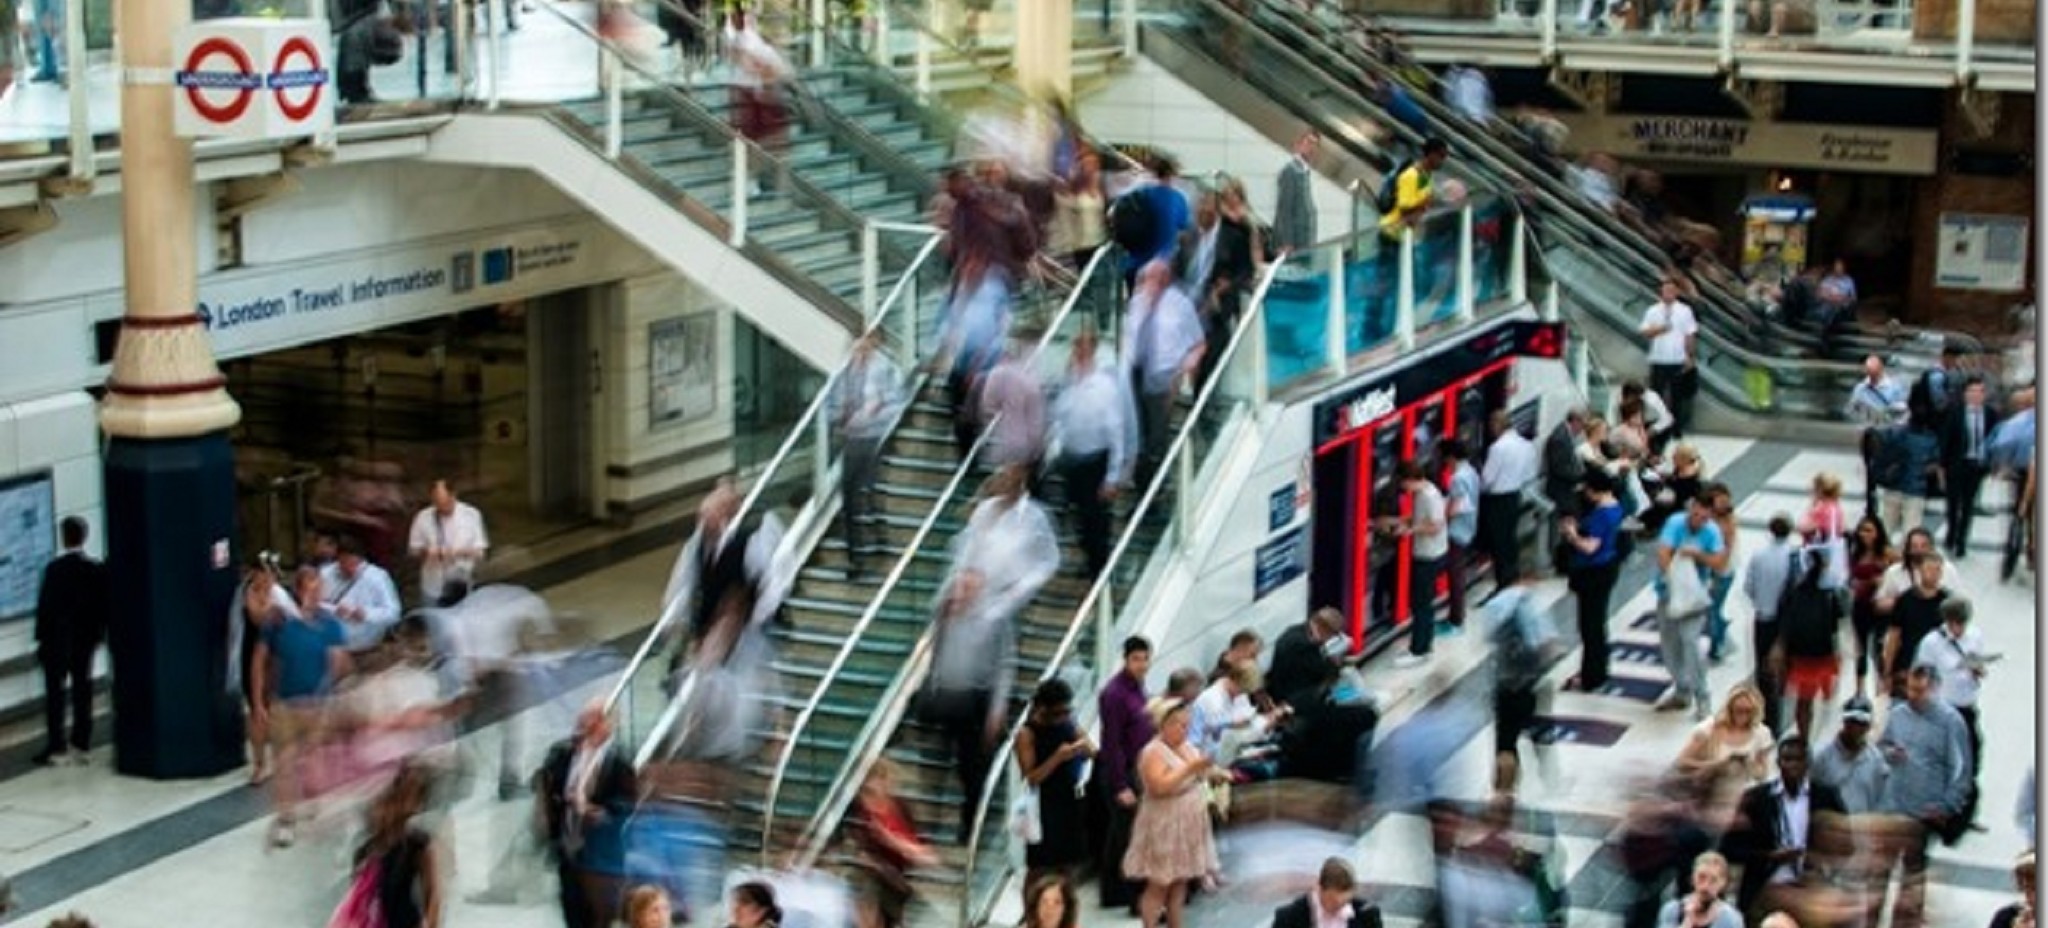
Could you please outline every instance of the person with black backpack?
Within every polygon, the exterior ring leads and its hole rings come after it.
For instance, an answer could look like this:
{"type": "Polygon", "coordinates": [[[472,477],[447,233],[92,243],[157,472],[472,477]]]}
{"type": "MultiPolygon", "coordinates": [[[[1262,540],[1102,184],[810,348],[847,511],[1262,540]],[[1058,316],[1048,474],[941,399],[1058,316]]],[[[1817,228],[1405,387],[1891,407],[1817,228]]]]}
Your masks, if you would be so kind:
{"type": "Polygon", "coordinates": [[[1829,551],[1823,547],[1811,547],[1791,553],[1794,581],[1785,588],[1776,610],[1778,634],[1770,659],[1772,675],[1785,681],[1785,687],[1795,700],[1794,719],[1797,732],[1811,737],[1814,700],[1832,696],[1841,661],[1836,645],[1840,625],[1846,611],[1841,590],[1825,589],[1822,582],[1828,566],[1829,551]]]}
{"type": "Polygon", "coordinates": [[[1132,288],[1139,270],[1155,260],[1164,259],[1170,263],[1178,246],[1181,234],[1192,224],[1192,208],[1187,196],[1174,186],[1179,167],[1171,157],[1159,154],[1148,163],[1149,175],[1115,201],[1109,215],[1110,239],[1124,251],[1123,270],[1126,291],[1132,288]]]}

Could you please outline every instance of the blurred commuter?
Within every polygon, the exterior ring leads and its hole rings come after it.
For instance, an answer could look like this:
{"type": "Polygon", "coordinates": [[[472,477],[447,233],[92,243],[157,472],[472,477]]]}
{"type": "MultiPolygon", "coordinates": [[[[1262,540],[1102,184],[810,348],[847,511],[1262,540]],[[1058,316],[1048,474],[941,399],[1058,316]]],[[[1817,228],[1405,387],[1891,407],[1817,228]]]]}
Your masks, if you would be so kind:
{"type": "Polygon", "coordinates": [[[529,720],[520,712],[535,691],[529,657],[539,643],[557,633],[552,612],[545,600],[523,587],[495,584],[481,587],[453,607],[421,610],[415,614],[426,626],[445,658],[442,666],[449,683],[469,696],[473,709],[464,719],[464,732],[471,735],[492,724],[499,731],[499,751],[496,775],[500,800],[511,800],[524,792],[530,763],[524,751],[529,720]]]}
{"type": "Polygon", "coordinates": [[[1093,149],[1083,146],[1074,156],[1073,165],[1067,173],[1058,179],[1054,194],[1054,214],[1048,230],[1047,251],[1065,260],[1077,272],[1083,270],[1096,248],[1107,240],[1106,215],[1107,205],[1102,192],[1100,157],[1093,149]]]}
{"type": "MultiPolygon", "coordinates": [[[[783,599],[794,580],[796,567],[794,554],[786,544],[783,520],[770,510],[744,523],[740,518],[744,498],[730,477],[720,479],[699,507],[697,527],[679,554],[663,597],[663,624],[674,627],[676,618],[684,618],[689,645],[672,655],[671,671],[681,668],[686,649],[708,639],[720,606],[731,591],[742,590],[750,606],[744,617],[751,626],[778,614],[783,599]]],[[[725,641],[737,640],[737,634],[729,634],[725,641]]]]}
{"type": "Polygon", "coordinates": [[[341,623],[321,603],[318,570],[301,567],[294,576],[296,610],[278,618],[259,642],[252,663],[252,676],[258,682],[257,725],[268,730],[277,754],[277,769],[272,781],[276,816],[269,836],[272,846],[289,847],[295,839],[294,829],[305,794],[302,769],[311,749],[324,739],[326,700],[350,667],[341,623]]]}
{"type": "Polygon", "coordinates": [[[1231,340],[1244,304],[1256,282],[1257,269],[1264,250],[1263,234],[1248,208],[1243,183],[1235,178],[1224,177],[1209,206],[1214,215],[1213,223],[1190,230],[1188,244],[1182,250],[1189,293],[1195,298],[1206,341],[1211,350],[1204,353],[1195,386],[1204,386],[1213,378],[1222,351],[1231,340]]]}
{"type": "Polygon", "coordinates": [[[1532,728],[1543,703],[1541,680],[1557,648],[1556,636],[1542,607],[1535,601],[1533,580],[1526,578],[1496,595],[1487,605],[1488,636],[1493,646],[1495,757],[1503,780],[1494,784],[1497,791],[1510,792],[1516,789],[1515,774],[1520,768],[1519,741],[1532,728]]]}
{"type": "Polygon", "coordinates": [[[1079,545],[1086,560],[1087,578],[1093,580],[1107,565],[1111,551],[1111,508],[1129,477],[1136,426],[1128,379],[1118,377],[1112,366],[1098,360],[1098,338],[1092,325],[1084,323],[1072,344],[1068,368],[1054,398],[1051,414],[1052,446],[1057,449],[1053,468],[1063,479],[1067,506],[1073,517],[1079,545]]]}
{"type": "Polygon", "coordinates": [[[1079,909],[1071,878],[1055,873],[1029,880],[1026,884],[1024,918],[1019,928],[1078,928],[1079,909]]]}
{"type": "Polygon", "coordinates": [[[881,336],[879,329],[870,331],[856,341],[845,370],[833,388],[831,417],[842,444],[841,483],[841,517],[848,561],[848,577],[855,579],[863,577],[865,525],[875,514],[872,496],[879,470],[882,446],[903,405],[902,373],[880,348],[881,336]]]}
{"type": "Polygon", "coordinates": [[[849,832],[859,857],[854,865],[860,906],[867,914],[869,928],[898,928],[905,923],[906,910],[915,893],[908,874],[913,870],[933,868],[939,859],[923,842],[909,809],[897,793],[901,787],[901,771],[891,759],[880,758],[872,768],[859,793],[849,823],[849,832]]]}
{"type": "Polygon", "coordinates": [[[449,874],[443,874],[443,853],[432,833],[414,823],[425,809],[433,778],[427,767],[407,764],[370,804],[363,841],[354,855],[354,874],[348,891],[330,924],[330,928],[436,928],[442,923],[449,874]]]}
{"type": "Polygon", "coordinates": [[[983,382],[978,403],[978,418],[990,431],[982,460],[993,469],[1021,468],[1028,486],[1036,493],[1040,461],[1046,446],[1047,422],[1046,391],[1039,375],[1037,349],[1039,332],[1026,326],[1013,331],[1003,356],[983,382]]]}
{"type": "Polygon", "coordinates": [[[1352,867],[1341,857],[1331,857],[1323,863],[1314,890],[1277,909],[1272,917],[1272,928],[1380,928],[1383,922],[1379,908],[1362,895],[1357,894],[1358,885],[1352,867]]]}
{"type": "Polygon", "coordinates": [[[1109,225],[1111,237],[1124,251],[1123,273],[1126,287],[1135,287],[1137,274],[1154,261],[1172,262],[1184,231],[1193,223],[1193,207],[1186,194],[1177,188],[1178,165],[1170,156],[1155,155],[1146,165],[1136,184],[1117,198],[1111,208],[1109,225]]]}
{"type": "Polygon", "coordinates": [[[1632,898],[1623,922],[1627,928],[1652,928],[1659,925],[1665,890],[1677,876],[1681,881],[1691,881],[1695,858],[1710,850],[1715,841],[1702,826],[1696,782],[1688,778],[1666,777],[1636,799],[1625,816],[1621,841],[1621,857],[1632,885],[1632,898]]]}
{"type": "Polygon", "coordinates": [[[778,905],[774,889],[769,883],[756,881],[739,884],[731,893],[729,899],[729,928],[779,928],[783,918],[783,911],[778,905]]]}
{"type": "Polygon", "coordinates": [[[1778,778],[1749,787],[1741,798],[1734,828],[1723,838],[1722,849],[1744,870],[1736,900],[1738,913],[1760,913],[1759,903],[1769,902],[1773,907],[1785,901],[1782,897],[1765,898],[1767,890],[1797,889],[1808,877],[1817,821],[1823,816],[1847,814],[1839,793],[1829,785],[1809,780],[1809,746],[1803,737],[1793,736],[1781,743],[1777,750],[1778,778]]]}
{"type": "Polygon", "coordinates": [[[592,704],[579,714],[574,735],[552,747],[536,778],[537,800],[546,841],[560,878],[560,907],[566,928],[602,928],[611,924],[618,907],[606,877],[623,869],[622,829],[639,796],[633,767],[613,741],[610,721],[601,704],[592,704]]]}
{"type": "MultiPolygon", "coordinates": [[[[1785,685],[1784,667],[1772,661],[1781,638],[1780,606],[1790,588],[1804,577],[1806,565],[1800,544],[1794,541],[1792,521],[1788,515],[1778,512],[1768,523],[1770,543],[1750,554],[1743,577],[1743,590],[1752,607],[1752,632],[1750,640],[1753,651],[1752,675],[1765,698],[1765,723],[1774,729],[1779,728],[1778,707],[1785,685]]],[[[1810,728],[1803,725],[1797,731],[1810,735],[1810,728]]]]}
{"type": "Polygon", "coordinates": [[[234,667],[248,721],[247,736],[250,755],[252,785],[265,783],[272,776],[271,747],[265,708],[270,690],[265,681],[257,675],[254,660],[259,647],[278,623],[297,614],[297,605],[278,581],[273,560],[261,554],[244,570],[244,579],[231,608],[231,637],[239,643],[233,648],[240,662],[234,667]]]}
{"type": "Polygon", "coordinates": [[[627,894],[622,915],[625,928],[673,928],[673,915],[671,901],[666,893],[659,886],[641,885],[633,889],[627,894]]]}
{"type": "Polygon", "coordinates": [[[1170,266],[1162,260],[1142,266],[1128,307],[1124,325],[1125,363],[1135,396],[1140,439],[1140,451],[1135,484],[1148,485],[1170,442],[1173,402],[1197,371],[1208,348],[1196,308],[1184,291],[1174,285],[1170,266]]]}
{"type": "Polygon", "coordinates": [[[2001,908],[1994,916],[1989,928],[2034,928],[2036,920],[2037,878],[2036,853],[2031,849],[2022,853],[2014,869],[2015,885],[2020,897],[2017,902],[2001,908]]]}
{"type": "MultiPolygon", "coordinates": [[[[726,50],[733,73],[731,93],[735,127],[745,139],[767,151],[769,158],[750,155],[755,172],[778,171],[776,189],[786,193],[790,185],[787,166],[779,160],[786,147],[791,119],[787,97],[794,82],[794,70],[774,44],[762,35],[753,16],[745,10],[735,11],[725,33],[726,50]]],[[[747,195],[759,196],[764,190],[757,174],[752,181],[747,195]]]]}

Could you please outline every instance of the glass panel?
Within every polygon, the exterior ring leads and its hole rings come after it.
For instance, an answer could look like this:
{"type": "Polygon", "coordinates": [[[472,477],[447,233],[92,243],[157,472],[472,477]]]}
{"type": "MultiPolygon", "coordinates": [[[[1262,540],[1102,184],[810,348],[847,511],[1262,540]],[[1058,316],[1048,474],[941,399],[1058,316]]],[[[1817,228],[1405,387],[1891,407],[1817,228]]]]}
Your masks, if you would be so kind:
{"type": "Polygon", "coordinates": [[[1262,321],[1266,328],[1269,384],[1276,389],[1328,367],[1328,328],[1330,320],[1331,276],[1328,270],[1333,251],[1318,249],[1289,255],[1277,273],[1262,307],[1262,321]]]}
{"type": "Polygon", "coordinates": [[[1511,238],[1516,228],[1511,205],[1503,198],[1490,194],[1475,194],[1472,201],[1473,221],[1473,281],[1475,306],[1483,308],[1496,301],[1506,299],[1511,295],[1510,264],[1511,238]]]}
{"type": "Polygon", "coordinates": [[[1381,345],[1395,332],[1398,286],[1397,267],[1398,243],[1381,235],[1371,224],[1353,240],[1350,252],[1346,254],[1345,307],[1345,351],[1347,356],[1354,356],[1381,345]]]}
{"type": "Polygon", "coordinates": [[[1415,231],[1413,255],[1413,283],[1415,326],[1418,331],[1453,317],[1457,310],[1456,276],[1462,219],[1458,210],[1438,210],[1429,214],[1415,231]]]}

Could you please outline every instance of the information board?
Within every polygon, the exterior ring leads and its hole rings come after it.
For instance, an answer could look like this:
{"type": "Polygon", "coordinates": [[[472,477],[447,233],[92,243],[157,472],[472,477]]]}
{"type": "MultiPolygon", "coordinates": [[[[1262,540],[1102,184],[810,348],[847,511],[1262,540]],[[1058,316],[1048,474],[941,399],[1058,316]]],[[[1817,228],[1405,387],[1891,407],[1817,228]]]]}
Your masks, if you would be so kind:
{"type": "Polygon", "coordinates": [[[1257,549],[1255,559],[1254,602],[1307,573],[1308,547],[1305,530],[1298,528],[1277,536],[1257,549]]]}
{"type": "Polygon", "coordinates": [[[0,480],[0,621],[29,617],[34,611],[43,568],[56,554],[56,537],[53,482],[50,472],[45,472],[0,480]]]}
{"type": "Polygon", "coordinates": [[[2026,283],[2029,222],[2027,217],[1954,213],[1942,213],[1939,221],[1936,282],[1938,288],[2010,292],[2022,291],[2026,283]]]}

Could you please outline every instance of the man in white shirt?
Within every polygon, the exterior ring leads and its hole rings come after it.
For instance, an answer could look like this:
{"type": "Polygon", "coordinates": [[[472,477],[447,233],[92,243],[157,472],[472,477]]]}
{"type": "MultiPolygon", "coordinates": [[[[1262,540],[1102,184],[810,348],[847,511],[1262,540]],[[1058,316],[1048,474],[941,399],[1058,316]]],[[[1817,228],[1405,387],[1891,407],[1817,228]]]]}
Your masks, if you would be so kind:
{"type": "Polygon", "coordinates": [[[1447,536],[1449,540],[1449,552],[1445,564],[1448,580],[1448,619],[1453,626],[1462,627],[1466,611],[1466,578],[1471,549],[1478,536],[1482,478],[1470,462],[1470,453],[1461,440],[1448,439],[1439,446],[1439,451],[1451,472],[1446,499],[1447,536]]]}
{"type": "Polygon", "coordinates": [[[1122,345],[1128,346],[1125,361],[1137,400],[1137,417],[1141,439],[1141,457],[1136,484],[1146,486],[1168,442],[1172,400],[1198,368],[1207,344],[1195,305],[1174,282],[1170,266],[1164,259],[1150,262],[1138,271],[1136,285],[1127,310],[1122,345]]]}
{"type": "Polygon", "coordinates": [[[878,472],[882,444],[903,403],[901,372],[879,348],[880,331],[870,331],[857,341],[832,395],[831,420],[841,439],[843,451],[841,467],[841,514],[850,575],[860,575],[863,523],[873,514],[872,491],[878,472]]]}
{"type": "Polygon", "coordinates": [[[1883,359],[1876,355],[1869,355],[1864,362],[1865,377],[1852,388],[1846,406],[1846,413],[1851,420],[1873,428],[1901,424],[1905,421],[1907,410],[1907,390],[1887,374],[1883,359]]]}
{"type": "Polygon", "coordinates": [[[1522,495],[1538,474],[1538,454],[1535,445],[1515,429],[1507,411],[1501,410],[1493,413],[1488,425],[1493,438],[1481,470],[1481,484],[1479,538],[1491,561],[1497,589],[1506,589],[1520,578],[1519,525],[1522,495]]]}
{"type": "Polygon", "coordinates": [[[1693,309],[1679,299],[1679,287],[1676,281],[1666,279],[1660,287],[1660,299],[1645,311],[1639,331],[1650,342],[1648,353],[1651,387],[1669,403],[1674,422],[1672,430],[1674,437],[1681,437],[1690,431],[1692,387],[1688,379],[1696,375],[1696,339],[1698,327],[1693,309]]]}
{"type": "Polygon", "coordinates": [[[483,517],[476,508],[460,501],[444,478],[432,485],[432,505],[416,514],[409,536],[409,550],[420,563],[420,581],[423,598],[429,604],[448,605],[466,595],[489,546],[483,517]]]}
{"type": "Polygon", "coordinates": [[[1410,460],[1400,463],[1399,474],[1404,489],[1411,497],[1410,514],[1402,530],[1409,537],[1409,605],[1410,647],[1408,653],[1395,659],[1395,667],[1413,667],[1427,662],[1432,654],[1436,617],[1436,581],[1449,547],[1446,499],[1419,462],[1410,460]]]}
{"type": "Polygon", "coordinates": [[[1445,74],[1446,95],[1453,108],[1465,118],[1485,128],[1491,128],[1495,118],[1494,94],[1484,69],[1477,66],[1455,66],[1445,74]]]}
{"type": "Polygon", "coordinates": [[[340,540],[332,574],[323,581],[323,598],[342,622],[347,646],[350,651],[360,651],[377,646],[388,631],[396,625],[401,615],[400,599],[394,582],[386,570],[366,560],[362,543],[352,535],[340,540]]]}
{"type": "Polygon", "coordinates": [[[1069,366],[1054,403],[1052,414],[1052,444],[1058,449],[1054,467],[1061,474],[1079,542],[1087,564],[1087,577],[1095,578],[1106,565],[1110,552],[1111,506],[1129,476],[1135,421],[1127,380],[1121,379],[1106,365],[1098,362],[1098,339],[1093,327],[1084,325],[1072,344],[1069,366]]]}
{"type": "MultiPolygon", "coordinates": [[[[740,524],[744,499],[732,477],[721,478],[700,505],[697,526],[679,554],[663,596],[661,623],[687,635],[686,644],[672,654],[671,672],[680,668],[689,651],[709,637],[725,600],[732,596],[743,606],[748,629],[774,616],[793,583],[799,564],[783,523],[773,512],[766,512],[753,524],[740,524]]],[[[738,639],[735,634],[718,640],[729,645],[738,639]]],[[[727,655],[715,655],[720,663],[727,655]]]]}
{"type": "Polygon", "coordinates": [[[1983,743],[1978,712],[1979,694],[1987,668],[1981,631],[1971,625],[1972,607],[1970,601],[1961,597],[1950,597],[1939,606],[1942,626],[1922,637],[1912,666],[1931,665],[1939,671],[1939,697],[1959,713],[1966,725],[1971,749],[1971,773],[1973,784],[1980,769],[1983,743]]]}

